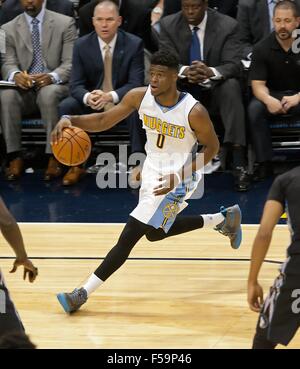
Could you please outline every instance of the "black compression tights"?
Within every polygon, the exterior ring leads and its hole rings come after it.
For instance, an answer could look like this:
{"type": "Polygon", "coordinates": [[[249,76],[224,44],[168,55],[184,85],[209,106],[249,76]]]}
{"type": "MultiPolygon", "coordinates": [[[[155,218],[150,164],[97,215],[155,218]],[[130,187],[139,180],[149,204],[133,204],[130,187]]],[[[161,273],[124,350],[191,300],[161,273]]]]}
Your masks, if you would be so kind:
{"type": "Polygon", "coordinates": [[[149,241],[153,242],[161,240],[168,237],[188,232],[203,227],[203,218],[200,216],[181,217],[177,218],[167,234],[160,228],[158,229],[140,222],[134,218],[130,217],[119,238],[117,243],[110,251],[95,272],[95,275],[103,281],[104,281],[119,268],[121,267],[128,257],[131,251],[138,241],[145,235],[149,241]]]}

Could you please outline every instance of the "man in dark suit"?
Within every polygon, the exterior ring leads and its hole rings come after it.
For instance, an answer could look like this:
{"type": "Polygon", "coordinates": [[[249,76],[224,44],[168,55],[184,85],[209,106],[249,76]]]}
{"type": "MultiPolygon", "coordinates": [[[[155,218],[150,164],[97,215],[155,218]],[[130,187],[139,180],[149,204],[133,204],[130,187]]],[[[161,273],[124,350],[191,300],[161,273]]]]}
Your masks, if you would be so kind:
{"type": "MultiPolygon", "coordinates": [[[[208,0],[208,6],[222,13],[230,16],[235,17],[237,12],[237,8],[238,0],[208,0]]],[[[181,9],[181,0],[164,0],[164,11],[163,15],[166,16],[180,11],[181,9]]]]}
{"type": "MultiPolygon", "coordinates": [[[[256,44],[261,40],[265,38],[270,34],[273,29],[272,18],[273,14],[273,10],[276,2],[275,0],[239,0],[237,18],[239,25],[239,29],[240,39],[243,45],[243,58],[251,58],[251,55],[253,47],[256,44]]],[[[294,0],[299,10],[300,8],[300,0],[294,0]]]]}
{"type": "MultiPolygon", "coordinates": [[[[157,41],[151,27],[151,12],[157,1],[155,0],[120,0],[113,0],[116,4],[120,4],[120,14],[123,19],[121,27],[124,31],[134,34],[143,39],[145,48],[152,52],[157,50],[157,41]]],[[[103,0],[94,0],[84,6],[79,11],[79,24],[80,36],[86,35],[94,30],[92,19],[95,6],[103,0]]]]}
{"type": "MultiPolygon", "coordinates": [[[[0,18],[0,25],[7,23],[23,12],[23,9],[21,5],[20,0],[6,0],[3,4],[1,9],[0,18]]],[[[47,2],[45,1],[47,9],[56,12],[72,17],[74,16],[73,3],[69,0],[47,0],[47,2]]]]}
{"type": "MultiPolygon", "coordinates": [[[[106,0],[95,7],[93,21],[95,31],[77,40],[74,47],[71,80],[70,84],[71,96],[60,103],[59,110],[61,115],[72,115],[87,114],[110,108],[113,104],[117,104],[130,89],[144,85],[144,59],[143,44],[142,39],[118,29],[121,23],[121,19],[118,8],[112,0],[106,0]],[[106,47],[110,47],[107,55],[106,47]],[[108,64],[108,57],[110,57],[110,64],[108,64]]],[[[145,142],[144,134],[137,114],[128,117],[127,122],[130,131],[132,151],[142,152],[145,142]]],[[[63,179],[63,185],[71,185],[77,182],[86,173],[82,167],[72,167],[63,179]]]]}
{"type": "Polygon", "coordinates": [[[208,8],[207,0],[182,0],[182,11],[176,14],[165,17],[161,21],[160,48],[168,48],[174,50],[179,56],[182,67],[179,75],[182,89],[186,90],[203,103],[211,112],[212,108],[217,109],[220,114],[225,129],[224,144],[229,144],[232,150],[233,164],[235,176],[235,189],[239,191],[246,191],[249,187],[249,178],[246,172],[245,148],[246,144],[245,129],[245,116],[240,85],[238,80],[240,73],[240,45],[237,34],[238,25],[235,20],[214,10],[208,8]]]}

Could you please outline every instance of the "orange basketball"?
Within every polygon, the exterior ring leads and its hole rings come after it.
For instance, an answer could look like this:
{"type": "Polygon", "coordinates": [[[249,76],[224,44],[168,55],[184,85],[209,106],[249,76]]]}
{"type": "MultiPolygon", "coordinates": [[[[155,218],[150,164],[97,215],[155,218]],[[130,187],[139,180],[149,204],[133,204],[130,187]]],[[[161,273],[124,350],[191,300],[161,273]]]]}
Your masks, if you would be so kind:
{"type": "Polygon", "coordinates": [[[81,129],[76,127],[72,127],[74,129],[68,128],[63,129],[62,134],[62,139],[57,144],[53,144],[52,147],[53,153],[56,159],[63,164],[69,166],[76,166],[81,164],[85,162],[88,158],[91,152],[91,142],[89,137],[87,133],[81,129]]]}

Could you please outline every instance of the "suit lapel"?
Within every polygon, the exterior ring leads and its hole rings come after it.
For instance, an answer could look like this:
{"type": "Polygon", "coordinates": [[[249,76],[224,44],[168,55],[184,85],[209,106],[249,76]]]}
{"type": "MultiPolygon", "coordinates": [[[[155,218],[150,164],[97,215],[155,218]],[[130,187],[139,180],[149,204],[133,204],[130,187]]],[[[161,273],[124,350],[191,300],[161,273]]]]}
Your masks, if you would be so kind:
{"type": "Polygon", "coordinates": [[[47,10],[46,9],[42,27],[42,52],[44,60],[46,60],[46,56],[47,56],[49,52],[49,48],[53,33],[54,27],[54,19],[49,14],[47,10]]]}
{"type": "Polygon", "coordinates": [[[94,88],[99,89],[101,89],[104,77],[104,64],[100,47],[98,37],[96,33],[97,32],[93,32],[89,50],[90,54],[90,59],[92,64],[91,68],[95,73],[95,79],[98,79],[98,83],[96,87],[94,88]]]}
{"type": "Polygon", "coordinates": [[[264,37],[270,34],[271,24],[270,26],[269,10],[267,0],[261,0],[259,1],[258,2],[258,9],[257,13],[260,19],[258,24],[261,24],[262,26],[262,36],[264,37]]]}
{"type": "Polygon", "coordinates": [[[176,45],[178,45],[178,52],[182,57],[182,61],[184,65],[189,65],[190,63],[190,50],[192,38],[192,33],[189,26],[187,22],[182,15],[181,15],[180,19],[178,23],[178,29],[180,29],[180,32],[178,32],[176,45]]]}
{"type": "Polygon", "coordinates": [[[18,23],[17,31],[24,44],[27,48],[31,55],[32,55],[33,51],[32,46],[32,41],[30,29],[24,14],[23,14],[18,23]]]}
{"type": "Polygon", "coordinates": [[[208,9],[207,14],[207,21],[204,39],[203,51],[204,55],[203,56],[204,62],[207,60],[209,51],[214,44],[216,33],[216,29],[214,19],[214,12],[208,9]]]}
{"type": "Polygon", "coordinates": [[[124,57],[125,52],[124,51],[124,39],[123,35],[119,30],[116,43],[113,55],[112,70],[112,80],[113,86],[115,86],[118,79],[119,69],[120,71],[120,66],[124,57]]]}

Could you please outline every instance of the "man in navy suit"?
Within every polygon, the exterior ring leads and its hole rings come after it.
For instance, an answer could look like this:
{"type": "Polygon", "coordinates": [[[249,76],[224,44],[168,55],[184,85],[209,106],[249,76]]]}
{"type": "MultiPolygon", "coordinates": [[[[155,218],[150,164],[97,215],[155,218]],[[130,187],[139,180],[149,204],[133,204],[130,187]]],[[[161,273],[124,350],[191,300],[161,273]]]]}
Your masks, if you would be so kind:
{"type": "MultiPolygon", "coordinates": [[[[158,0],[113,0],[119,7],[120,14],[122,17],[122,23],[121,28],[126,32],[134,34],[143,39],[145,48],[152,52],[156,51],[158,48],[158,43],[156,37],[155,32],[152,32],[151,23],[151,12],[158,0]]],[[[93,0],[79,9],[79,26],[80,36],[83,36],[93,31],[92,18],[95,6],[102,0],[93,0]]]]}
{"type": "MultiPolygon", "coordinates": [[[[119,15],[118,6],[112,0],[106,0],[97,5],[94,11],[93,23],[95,31],[78,39],[74,46],[73,57],[73,66],[70,85],[71,96],[61,102],[59,109],[60,115],[76,115],[93,113],[105,109],[109,109],[113,104],[117,104],[130,89],[144,85],[144,58],[143,43],[141,39],[119,29],[122,19],[119,15]]],[[[127,122],[131,137],[131,146],[133,152],[142,152],[145,141],[144,134],[137,114],[128,117],[127,122]]],[[[63,185],[71,185],[77,182],[85,173],[83,168],[73,166],[67,173],[63,180],[63,185]]]]}
{"type": "MultiPolygon", "coordinates": [[[[24,11],[21,4],[20,0],[6,0],[2,5],[1,9],[0,18],[0,25],[6,24],[24,11]]],[[[72,17],[74,16],[73,3],[69,0],[48,0],[45,1],[47,9],[58,13],[72,17]]]]}

